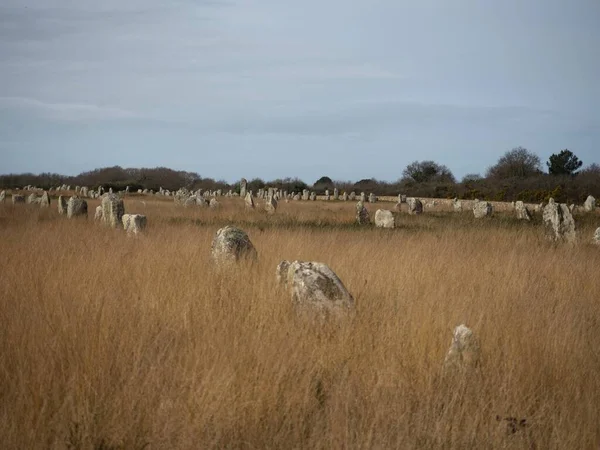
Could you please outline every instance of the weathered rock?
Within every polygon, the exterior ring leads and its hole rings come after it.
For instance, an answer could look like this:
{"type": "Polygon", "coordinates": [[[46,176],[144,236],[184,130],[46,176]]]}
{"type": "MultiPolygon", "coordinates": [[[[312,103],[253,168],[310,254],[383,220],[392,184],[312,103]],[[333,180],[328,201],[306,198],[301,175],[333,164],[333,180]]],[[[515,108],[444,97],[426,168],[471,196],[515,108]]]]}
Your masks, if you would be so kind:
{"type": "Polygon", "coordinates": [[[77,196],[72,196],[69,200],[67,204],[67,218],[71,218],[85,216],[87,217],[88,207],[87,202],[77,196]]]}
{"type": "Polygon", "coordinates": [[[122,217],[125,212],[123,200],[117,196],[110,193],[105,195],[102,199],[101,204],[103,212],[103,216],[102,217],[103,223],[113,228],[117,228],[121,226],[122,222],[122,217]]]}
{"type": "Polygon", "coordinates": [[[369,203],[375,203],[377,202],[377,198],[374,193],[370,193],[369,196],[369,200],[368,198],[369,203]]]}
{"type": "Polygon", "coordinates": [[[410,197],[406,199],[407,204],[408,208],[408,214],[413,215],[417,215],[422,214],[423,210],[423,205],[421,201],[419,199],[410,197]]]}
{"type": "Polygon", "coordinates": [[[292,301],[295,307],[315,311],[323,315],[338,314],[350,311],[354,308],[354,299],[337,275],[325,264],[320,262],[288,261],[282,261],[277,267],[276,277],[279,284],[290,292],[292,301]]]}
{"type": "Polygon", "coordinates": [[[474,217],[478,219],[492,215],[493,209],[492,205],[489,202],[485,201],[479,201],[475,203],[473,207],[473,211],[474,217]]]}
{"type": "Polygon", "coordinates": [[[525,220],[530,221],[532,217],[531,214],[528,209],[524,204],[522,201],[517,201],[515,204],[516,217],[520,220],[525,220]]]}
{"type": "Polygon", "coordinates": [[[337,188],[334,188],[333,199],[334,200],[339,200],[339,192],[337,188]]]}
{"type": "Polygon", "coordinates": [[[278,203],[274,196],[269,196],[267,199],[265,206],[265,210],[270,214],[274,214],[276,212],[278,205],[278,203]]]}
{"type": "Polygon", "coordinates": [[[217,198],[212,198],[209,203],[209,207],[213,209],[216,209],[220,207],[220,203],[215,199],[217,198]]]}
{"type": "Polygon", "coordinates": [[[40,206],[41,207],[50,207],[51,201],[49,195],[47,191],[44,191],[42,195],[39,200],[40,206]]]}
{"type": "Polygon", "coordinates": [[[366,194],[363,192],[361,192],[360,197],[360,201],[364,203],[368,200],[367,199],[366,194]]]}
{"type": "Polygon", "coordinates": [[[572,243],[576,240],[575,222],[566,204],[559,204],[555,202],[553,198],[549,198],[549,204],[545,206],[543,210],[543,220],[546,230],[547,235],[551,240],[558,241],[563,241],[572,243]]]}
{"type": "Polygon", "coordinates": [[[245,203],[245,207],[248,209],[253,209],[255,208],[255,204],[252,196],[250,192],[249,192],[247,193],[246,193],[244,201],[245,203]]]}
{"type": "Polygon", "coordinates": [[[307,201],[309,200],[310,192],[306,189],[304,189],[302,195],[302,199],[303,201],[307,201]]]}
{"type": "Polygon", "coordinates": [[[365,207],[363,202],[359,201],[356,206],[356,219],[358,224],[361,225],[366,225],[370,223],[370,216],[368,211],[365,207]]]}
{"type": "Polygon", "coordinates": [[[597,245],[600,245],[600,227],[598,228],[597,228],[594,234],[593,239],[593,243],[597,245]]]}
{"type": "Polygon", "coordinates": [[[356,194],[353,190],[349,195],[349,199],[350,201],[354,201],[356,198],[356,194]]]}
{"type": "Polygon", "coordinates": [[[57,201],[58,210],[59,214],[63,215],[67,215],[68,200],[66,197],[62,195],[58,197],[58,203],[57,201]]]}
{"type": "Polygon", "coordinates": [[[103,210],[101,205],[100,205],[98,206],[97,206],[95,211],[94,220],[99,220],[101,221],[103,217],[103,210]]]}
{"type": "Polygon", "coordinates": [[[22,195],[12,194],[12,203],[15,204],[22,203],[26,203],[26,199],[25,196],[22,195]]]}
{"type": "Polygon", "coordinates": [[[243,259],[257,259],[257,253],[247,234],[242,230],[233,226],[227,226],[218,230],[213,240],[211,248],[211,256],[216,263],[233,262],[243,259]]]}
{"type": "Polygon", "coordinates": [[[375,214],[375,226],[379,228],[394,228],[395,226],[394,217],[392,211],[386,210],[378,209],[375,214]]]}
{"type": "Polygon", "coordinates": [[[124,230],[128,233],[137,234],[143,231],[146,227],[147,223],[147,219],[145,215],[135,214],[123,214],[122,219],[123,226],[124,230]]]}
{"type": "Polygon", "coordinates": [[[454,198],[452,203],[453,207],[453,210],[456,212],[462,212],[463,207],[462,202],[462,201],[456,198],[454,198]]]}
{"type": "Polygon", "coordinates": [[[317,197],[316,198],[316,194],[314,191],[310,193],[310,195],[309,200],[312,201],[316,201],[317,197]]]}
{"type": "Polygon", "coordinates": [[[3,189],[0,193],[0,202],[4,203],[6,198],[6,193],[3,189]]]}
{"type": "Polygon", "coordinates": [[[341,198],[342,201],[348,201],[348,194],[345,192],[343,192],[341,198]]]}
{"type": "Polygon", "coordinates": [[[476,368],[478,366],[480,357],[480,346],[478,341],[471,329],[462,324],[455,328],[451,345],[444,362],[444,372],[449,373],[464,373],[476,368]]]}
{"type": "Polygon", "coordinates": [[[593,212],[596,206],[596,200],[593,196],[589,195],[584,203],[584,210],[587,212],[593,212]]]}
{"type": "Polygon", "coordinates": [[[26,203],[29,204],[35,204],[39,203],[39,199],[37,195],[34,192],[27,197],[26,203]]]}

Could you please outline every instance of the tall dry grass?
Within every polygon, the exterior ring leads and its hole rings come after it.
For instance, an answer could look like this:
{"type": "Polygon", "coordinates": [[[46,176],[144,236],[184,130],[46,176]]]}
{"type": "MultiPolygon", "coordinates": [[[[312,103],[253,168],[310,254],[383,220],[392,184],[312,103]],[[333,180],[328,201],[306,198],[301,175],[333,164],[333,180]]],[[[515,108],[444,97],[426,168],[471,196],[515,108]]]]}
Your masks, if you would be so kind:
{"type": "MultiPolygon", "coordinates": [[[[600,250],[583,242],[574,248],[550,245],[541,238],[537,224],[519,224],[507,217],[475,222],[468,214],[399,217],[399,230],[360,229],[352,225],[354,204],[283,204],[275,217],[244,211],[239,203],[227,202],[220,211],[177,208],[169,201],[126,199],[126,210],[149,215],[148,233],[136,239],[86,220],[66,220],[54,211],[21,205],[0,205],[0,440],[3,448],[159,449],[168,448],[493,448],[554,449],[597,448],[600,444],[600,289],[598,273],[600,250]],[[344,323],[317,325],[296,318],[288,297],[275,286],[275,267],[281,259],[317,260],[329,264],[357,299],[357,315],[344,323]],[[259,253],[259,262],[226,274],[212,270],[209,257],[212,236],[221,225],[230,221],[244,226],[259,253]],[[468,378],[449,382],[441,377],[441,367],[454,327],[462,322],[473,328],[482,343],[481,371],[468,378]],[[526,421],[513,430],[507,418],[526,421]]],[[[90,202],[90,216],[98,202],[90,202]]]]}

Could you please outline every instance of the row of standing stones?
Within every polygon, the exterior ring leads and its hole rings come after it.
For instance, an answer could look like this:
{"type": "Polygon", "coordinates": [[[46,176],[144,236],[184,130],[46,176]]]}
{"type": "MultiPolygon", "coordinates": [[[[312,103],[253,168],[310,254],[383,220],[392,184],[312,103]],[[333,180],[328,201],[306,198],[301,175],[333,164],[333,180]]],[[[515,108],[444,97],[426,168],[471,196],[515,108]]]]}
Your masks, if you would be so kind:
{"type": "MultiPolygon", "coordinates": [[[[277,266],[275,272],[275,281],[277,286],[289,295],[292,305],[299,315],[322,321],[331,319],[343,320],[355,315],[355,300],[334,271],[326,263],[294,260],[295,261],[283,260],[277,266]]],[[[242,260],[257,262],[258,254],[247,233],[239,228],[227,225],[216,232],[211,247],[211,255],[216,267],[229,268],[234,264],[242,260]]],[[[443,364],[444,373],[465,373],[478,367],[480,352],[479,343],[471,329],[462,324],[454,329],[451,345],[443,364]]]]}
{"type": "MultiPolygon", "coordinates": [[[[562,241],[574,243],[576,239],[575,223],[572,213],[574,209],[574,205],[569,206],[555,202],[551,197],[547,205],[538,205],[538,210],[542,210],[542,217],[545,229],[549,238],[555,241],[562,241]]],[[[374,222],[377,228],[395,228],[395,219],[391,210],[378,209],[375,213],[374,222]]],[[[494,208],[490,202],[475,200],[473,207],[473,214],[476,219],[492,216],[494,208]]],[[[356,220],[359,225],[367,225],[371,223],[370,214],[363,202],[359,201],[356,206],[356,220]]],[[[522,201],[517,201],[514,205],[517,219],[529,221],[532,219],[532,214],[522,201]]],[[[418,198],[406,198],[409,215],[418,215],[423,213],[423,204],[418,198]]],[[[589,195],[583,206],[584,211],[593,212],[596,207],[596,199],[589,195]]],[[[462,204],[461,200],[453,199],[454,212],[462,212],[462,204]]],[[[593,243],[600,245],[600,226],[595,232],[592,238],[593,243]]],[[[401,202],[396,205],[396,210],[400,212],[401,202]]]]}
{"type": "MultiPolygon", "coordinates": [[[[127,233],[137,234],[144,230],[147,224],[147,220],[146,216],[138,214],[125,214],[124,204],[122,198],[112,193],[107,193],[101,196],[101,204],[96,209],[94,219],[114,228],[122,227],[127,233]]],[[[88,205],[85,199],[75,195],[68,197],[60,195],[57,200],[58,213],[65,216],[70,219],[75,218],[87,218],[88,214],[88,205]]],[[[51,203],[49,193],[45,191],[40,197],[35,193],[30,194],[26,199],[23,195],[12,194],[12,204],[26,203],[27,204],[38,204],[41,208],[50,207],[51,203]]],[[[0,193],[0,202],[4,202],[6,197],[5,190],[0,193]]]]}

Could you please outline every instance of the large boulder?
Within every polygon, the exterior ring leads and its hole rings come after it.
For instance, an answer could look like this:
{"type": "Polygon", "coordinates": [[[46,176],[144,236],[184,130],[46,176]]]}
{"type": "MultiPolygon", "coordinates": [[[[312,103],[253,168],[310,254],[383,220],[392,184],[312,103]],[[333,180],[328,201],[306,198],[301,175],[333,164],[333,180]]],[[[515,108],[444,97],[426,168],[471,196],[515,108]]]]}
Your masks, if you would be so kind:
{"type": "Polygon", "coordinates": [[[594,234],[593,239],[593,243],[597,245],[600,245],[600,227],[598,228],[597,228],[594,234]]]}
{"type": "Polygon", "coordinates": [[[255,207],[254,201],[251,193],[249,192],[247,192],[244,199],[245,207],[248,209],[254,209],[255,207]]]}
{"type": "Polygon", "coordinates": [[[455,327],[451,345],[444,362],[444,372],[464,373],[477,367],[479,362],[480,354],[480,346],[478,341],[472,330],[463,324],[455,327]]]}
{"type": "Polygon", "coordinates": [[[421,201],[419,199],[410,197],[412,198],[407,198],[406,201],[408,208],[408,213],[411,215],[417,215],[422,214],[423,210],[423,205],[421,201]]]}
{"type": "Polygon", "coordinates": [[[220,203],[215,199],[217,198],[211,198],[209,202],[209,207],[212,209],[217,209],[220,207],[220,203]]]}
{"type": "Polygon", "coordinates": [[[473,211],[474,217],[478,219],[490,216],[492,215],[493,209],[492,205],[489,202],[485,201],[476,201],[473,207],[473,211]]]}
{"type": "Polygon", "coordinates": [[[95,213],[94,220],[99,220],[100,222],[103,218],[103,210],[101,205],[100,205],[96,207],[95,213]]]}
{"type": "Polygon", "coordinates": [[[246,232],[234,226],[225,226],[217,231],[212,243],[211,250],[211,255],[214,261],[218,263],[223,262],[234,262],[243,259],[256,259],[257,253],[246,232]]]}
{"type": "Polygon", "coordinates": [[[12,203],[15,204],[22,203],[26,203],[26,199],[25,196],[22,195],[12,194],[12,203]]]}
{"type": "Polygon", "coordinates": [[[240,182],[240,197],[244,198],[246,196],[247,190],[247,180],[244,178],[242,178],[240,182]]]}
{"type": "Polygon", "coordinates": [[[26,204],[38,204],[40,200],[36,193],[31,193],[27,198],[26,204]]]}
{"type": "Polygon", "coordinates": [[[277,267],[276,276],[278,283],[290,292],[293,304],[298,307],[307,307],[323,314],[336,313],[352,310],[354,306],[354,299],[337,276],[326,264],[318,262],[290,261],[282,261],[277,267]]]}
{"type": "Polygon", "coordinates": [[[452,203],[453,207],[453,210],[456,212],[462,212],[463,207],[462,202],[462,201],[457,198],[454,198],[452,203]]]}
{"type": "Polygon", "coordinates": [[[377,198],[374,193],[370,193],[369,195],[368,202],[371,203],[375,203],[377,202],[377,198]]]}
{"type": "Polygon", "coordinates": [[[522,201],[516,201],[514,208],[515,206],[516,215],[517,219],[530,221],[532,217],[530,212],[527,207],[526,207],[522,201]]]}
{"type": "Polygon", "coordinates": [[[126,232],[134,234],[137,234],[143,231],[146,227],[147,223],[147,219],[145,215],[135,214],[123,214],[122,219],[123,227],[126,232]]]}
{"type": "Polygon", "coordinates": [[[4,203],[6,198],[6,193],[3,189],[0,193],[0,202],[4,203]]]}
{"type": "Polygon", "coordinates": [[[375,214],[375,226],[379,228],[394,228],[395,226],[394,217],[392,211],[386,210],[378,209],[375,214]]]}
{"type": "Polygon", "coordinates": [[[102,219],[103,223],[113,228],[117,228],[121,226],[122,222],[122,217],[125,211],[124,206],[123,200],[118,197],[117,195],[109,193],[104,195],[102,199],[101,203],[103,214],[102,219]]]}
{"type": "Polygon", "coordinates": [[[584,203],[584,210],[587,212],[593,212],[596,206],[596,200],[593,196],[589,195],[584,203]]]}
{"type": "Polygon", "coordinates": [[[555,202],[553,198],[549,198],[549,203],[543,208],[543,220],[548,237],[552,240],[557,241],[563,241],[573,243],[576,238],[575,223],[570,211],[566,204],[559,204],[555,202]]]}
{"type": "Polygon", "coordinates": [[[364,205],[363,201],[359,201],[356,206],[356,219],[358,224],[361,225],[366,225],[370,223],[370,216],[368,211],[364,205]]]}
{"type": "Polygon", "coordinates": [[[69,200],[67,204],[67,218],[70,218],[86,216],[87,218],[88,207],[87,202],[77,196],[72,196],[69,200]]]}
{"type": "Polygon", "coordinates": [[[64,215],[68,214],[67,213],[68,201],[66,197],[62,195],[58,197],[57,205],[59,214],[64,215]]]}

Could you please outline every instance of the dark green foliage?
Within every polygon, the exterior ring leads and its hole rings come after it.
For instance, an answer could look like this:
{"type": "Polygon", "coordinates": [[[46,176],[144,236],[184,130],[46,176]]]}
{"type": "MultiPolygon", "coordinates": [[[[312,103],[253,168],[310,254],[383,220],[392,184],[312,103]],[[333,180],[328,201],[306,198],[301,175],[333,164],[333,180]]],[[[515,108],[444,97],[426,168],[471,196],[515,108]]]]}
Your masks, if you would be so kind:
{"type": "Polygon", "coordinates": [[[550,174],[555,175],[574,175],[578,169],[580,169],[583,163],[579,158],[568,149],[563,149],[560,153],[551,155],[548,162],[546,163],[550,174]]]}

